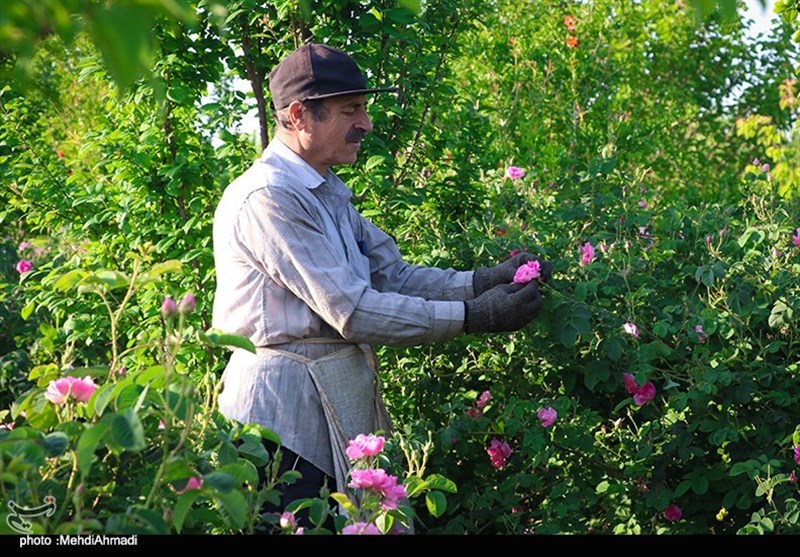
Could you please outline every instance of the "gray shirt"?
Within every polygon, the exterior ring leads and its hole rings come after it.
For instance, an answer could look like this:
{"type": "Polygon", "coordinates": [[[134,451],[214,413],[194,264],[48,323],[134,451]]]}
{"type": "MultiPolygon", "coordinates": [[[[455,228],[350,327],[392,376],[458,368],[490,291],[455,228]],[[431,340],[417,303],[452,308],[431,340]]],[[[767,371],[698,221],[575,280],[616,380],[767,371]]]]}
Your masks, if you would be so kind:
{"type": "MultiPolygon", "coordinates": [[[[404,261],[393,239],[357,212],[350,202],[351,192],[330,170],[323,177],[279,140],[274,138],[258,161],[227,187],[215,212],[213,238],[217,283],[213,311],[213,327],[248,337],[258,347],[276,346],[314,359],[342,348],[342,344],[283,344],[305,338],[334,338],[375,345],[408,346],[450,339],[462,332],[464,319],[463,300],[473,298],[472,272],[411,265],[404,261]]],[[[333,477],[333,467],[325,417],[313,384],[302,362],[266,350],[254,354],[236,348],[226,367],[219,405],[222,415],[242,423],[258,423],[274,431],[285,445],[333,477]]]]}

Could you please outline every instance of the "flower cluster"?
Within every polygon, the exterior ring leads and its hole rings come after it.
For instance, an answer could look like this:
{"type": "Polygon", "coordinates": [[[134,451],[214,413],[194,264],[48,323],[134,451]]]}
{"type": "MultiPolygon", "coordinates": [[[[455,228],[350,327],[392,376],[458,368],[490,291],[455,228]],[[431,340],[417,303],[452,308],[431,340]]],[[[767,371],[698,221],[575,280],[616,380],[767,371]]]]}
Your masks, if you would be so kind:
{"type": "Polygon", "coordinates": [[[397,482],[397,477],[388,474],[381,468],[368,468],[366,469],[356,469],[351,471],[351,481],[347,484],[350,488],[366,490],[372,492],[380,497],[380,505],[383,510],[392,510],[398,508],[398,503],[403,499],[407,497],[405,487],[397,482]]]}
{"type": "Polygon", "coordinates": [[[196,305],[196,297],[191,293],[186,293],[178,305],[171,296],[166,296],[162,304],[161,309],[162,314],[167,318],[171,318],[177,315],[188,315],[195,311],[196,305]]]}
{"type": "Polygon", "coordinates": [[[578,39],[575,35],[577,30],[577,18],[572,15],[568,15],[564,17],[563,22],[569,33],[568,37],[566,39],[566,45],[570,48],[578,48],[578,39]]]}
{"type": "Polygon", "coordinates": [[[350,522],[343,528],[342,534],[355,534],[366,535],[382,533],[376,524],[376,520],[381,513],[398,509],[400,502],[408,497],[405,487],[398,481],[397,477],[389,474],[382,468],[377,467],[377,458],[383,450],[385,443],[385,438],[381,436],[360,434],[350,441],[345,453],[353,464],[350,474],[350,481],[347,488],[360,490],[360,512],[351,514],[348,518],[350,522]]]}
{"type": "Polygon", "coordinates": [[[79,402],[87,402],[97,388],[97,386],[91,377],[87,376],[83,378],[71,377],[65,377],[53,380],[49,384],[44,396],[49,401],[59,406],[67,403],[71,398],[79,402]]]}
{"type": "Polygon", "coordinates": [[[792,242],[795,247],[800,247],[800,228],[799,226],[796,230],[796,234],[792,236],[792,242]]]}
{"type": "Polygon", "coordinates": [[[624,373],[623,376],[625,387],[628,393],[633,395],[634,402],[637,406],[641,406],[650,401],[655,397],[656,390],[654,384],[649,381],[642,385],[638,385],[634,377],[631,373],[624,373]]]}

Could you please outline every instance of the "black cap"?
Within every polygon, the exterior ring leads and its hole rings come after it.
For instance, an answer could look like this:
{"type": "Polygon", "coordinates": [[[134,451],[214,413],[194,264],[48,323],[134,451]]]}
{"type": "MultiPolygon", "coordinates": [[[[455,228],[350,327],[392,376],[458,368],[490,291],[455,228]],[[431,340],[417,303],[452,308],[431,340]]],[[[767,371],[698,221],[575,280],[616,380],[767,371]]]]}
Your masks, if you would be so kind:
{"type": "Polygon", "coordinates": [[[356,63],[349,55],[337,49],[325,45],[311,43],[302,46],[289,55],[276,66],[269,75],[269,86],[274,108],[279,110],[285,108],[295,100],[303,101],[349,95],[396,91],[396,87],[382,88],[367,88],[366,79],[356,63]]]}

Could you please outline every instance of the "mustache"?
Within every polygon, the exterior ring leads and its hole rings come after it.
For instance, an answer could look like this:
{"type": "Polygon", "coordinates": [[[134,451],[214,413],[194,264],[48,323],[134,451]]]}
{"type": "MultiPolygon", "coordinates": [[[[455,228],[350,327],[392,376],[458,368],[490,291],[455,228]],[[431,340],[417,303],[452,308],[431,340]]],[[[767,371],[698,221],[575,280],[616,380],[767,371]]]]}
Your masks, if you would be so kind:
{"type": "Polygon", "coordinates": [[[362,141],[366,134],[366,132],[362,130],[352,129],[347,133],[346,137],[346,141],[353,143],[362,141]]]}

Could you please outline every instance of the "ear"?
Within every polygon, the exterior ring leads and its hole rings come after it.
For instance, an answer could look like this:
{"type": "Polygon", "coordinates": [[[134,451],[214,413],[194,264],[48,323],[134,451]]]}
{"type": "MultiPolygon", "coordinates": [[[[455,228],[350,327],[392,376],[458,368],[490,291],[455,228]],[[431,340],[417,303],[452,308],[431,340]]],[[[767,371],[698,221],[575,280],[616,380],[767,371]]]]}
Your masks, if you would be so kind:
{"type": "Polygon", "coordinates": [[[288,107],[288,115],[293,128],[296,130],[303,130],[306,126],[306,112],[301,102],[295,99],[288,107]]]}

